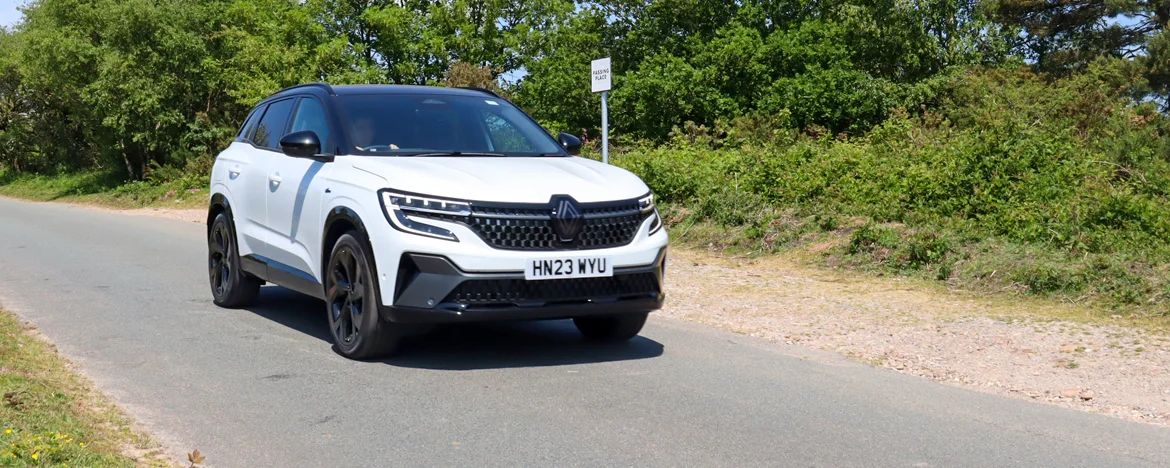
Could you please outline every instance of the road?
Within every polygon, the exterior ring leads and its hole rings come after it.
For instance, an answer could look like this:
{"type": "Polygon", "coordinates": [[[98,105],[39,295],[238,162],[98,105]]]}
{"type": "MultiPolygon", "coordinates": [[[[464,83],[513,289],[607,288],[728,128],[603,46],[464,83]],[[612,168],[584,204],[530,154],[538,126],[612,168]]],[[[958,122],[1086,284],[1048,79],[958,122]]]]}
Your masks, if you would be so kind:
{"type": "Polygon", "coordinates": [[[662,318],[652,319],[639,339],[624,345],[588,345],[564,322],[522,323],[442,328],[408,346],[402,356],[381,362],[352,362],[331,352],[322,304],[277,287],[265,286],[259,306],[246,310],[223,310],[212,305],[205,275],[204,226],[182,221],[0,199],[0,303],[34,323],[94,381],[176,454],[199,448],[210,467],[462,466],[1078,467],[1170,466],[1170,430],[964,390],[848,361],[834,354],[783,345],[662,318]]]}

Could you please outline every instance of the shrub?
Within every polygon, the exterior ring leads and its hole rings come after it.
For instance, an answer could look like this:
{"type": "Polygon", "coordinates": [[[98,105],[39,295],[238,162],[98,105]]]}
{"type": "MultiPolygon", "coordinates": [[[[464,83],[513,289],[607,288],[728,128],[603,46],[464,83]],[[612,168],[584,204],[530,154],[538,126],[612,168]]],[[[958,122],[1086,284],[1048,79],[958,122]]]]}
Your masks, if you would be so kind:
{"type": "Polygon", "coordinates": [[[1085,285],[1080,275],[1066,266],[1041,263],[1023,267],[1010,273],[1013,280],[1027,287],[1028,292],[1041,295],[1059,292],[1077,292],[1082,290],[1085,285]]]}
{"type": "Polygon", "coordinates": [[[956,76],[941,95],[942,106],[918,115],[898,111],[863,137],[785,133],[787,114],[775,122],[749,120],[676,128],[667,146],[632,146],[614,160],[643,178],[664,202],[685,206],[694,221],[708,221],[751,238],[793,241],[811,233],[788,220],[805,219],[809,228],[835,232],[845,218],[855,227],[844,253],[900,271],[922,271],[938,279],[982,282],[1002,289],[1002,281],[1012,281],[1037,294],[1063,293],[1104,298],[1120,306],[1170,303],[1170,295],[1163,293],[1170,247],[1170,139],[1164,137],[1170,121],[1144,104],[1133,104],[1112,80],[1108,62],[1094,65],[1098,78],[1080,76],[1056,80],[1024,70],[974,70],[956,76]],[[1019,251],[980,250],[980,245],[1020,245],[1019,251]],[[985,264],[998,275],[986,278],[970,264],[985,264]],[[785,224],[777,225],[777,213],[784,213],[785,224]]]}
{"type": "Polygon", "coordinates": [[[933,231],[915,233],[907,241],[904,248],[906,265],[912,269],[918,269],[928,265],[940,263],[952,250],[951,240],[933,231]]]}
{"type": "Polygon", "coordinates": [[[897,247],[900,240],[897,232],[891,228],[885,227],[871,223],[865,225],[853,232],[849,246],[849,254],[870,253],[880,249],[892,249],[897,247]]]}

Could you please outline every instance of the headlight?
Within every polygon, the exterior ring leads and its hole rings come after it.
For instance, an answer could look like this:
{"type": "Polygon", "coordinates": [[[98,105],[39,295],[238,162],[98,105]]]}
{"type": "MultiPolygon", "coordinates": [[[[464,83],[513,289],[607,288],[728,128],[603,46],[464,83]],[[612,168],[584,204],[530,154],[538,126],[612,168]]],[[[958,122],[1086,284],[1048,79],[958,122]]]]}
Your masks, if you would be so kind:
{"type": "Polygon", "coordinates": [[[466,202],[402,193],[387,190],[381,192],[381,201],[384,212],[391,225],[401,231],[419,235],[458,242],[458,238],[453,233],[446,229],[419,222],[410,217],[410,213],[424,213],[455,216],[468,216],[471,212],[470,204],[466,202]]]}
{"type": "Polygon", "coordinates": [[[653,219],[649,227],[648,235],[652,235],[654,234],[663,227],[663,221],[657,209],[653,209],[653,219]]]}
{"type": "Polygon", "coordinates": [[[652,213],[652,221],[649,227],[649,236],[654,234],[663,227],[663,223],[655,204],[654,196],[652,193],[638,200],[639,208],[643,213],[652,213]]]}
{"type": "Polygon", "coordinates": [[[655,207],[654,195],[652,193],[638,200],[640,210],[645,213],[650,211],[654,209],[655,207]]]}

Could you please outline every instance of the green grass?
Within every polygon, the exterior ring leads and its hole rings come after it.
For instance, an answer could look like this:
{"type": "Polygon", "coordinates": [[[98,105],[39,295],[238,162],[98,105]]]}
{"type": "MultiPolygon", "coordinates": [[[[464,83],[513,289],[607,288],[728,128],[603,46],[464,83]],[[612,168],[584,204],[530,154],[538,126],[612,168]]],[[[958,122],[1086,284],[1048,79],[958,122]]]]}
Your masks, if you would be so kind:
{"type": "Polygon", "coordinates": [[[116,172],[105,171],[64,173],[47,175],[35,174],[17,174],[0,170],[0,195],[28,200],[85,203],[116,208],[168,207],[173,208],[206,208],[208,194],[206,177],[192,176],[172,176],[165,179],[160,177],[153,180],[127,182],[116,172]]]}
{"type": "Polygon", "coordinates": [[[148,438],[130,429],[130,421],[91,387],[88,381],[71,370],[67,361],[58,355],[50,344],[36,337],[35,330],[22,324],[13,314],[0,309],[0,393],[4,394],[0,408],[0,466],[10,467],[59,466],[102,467],[169,466],[158,452],[149,455],[151,444],[148,438]],[[138,460],[128,457],[124,452],[148,453],[138,460]]]}

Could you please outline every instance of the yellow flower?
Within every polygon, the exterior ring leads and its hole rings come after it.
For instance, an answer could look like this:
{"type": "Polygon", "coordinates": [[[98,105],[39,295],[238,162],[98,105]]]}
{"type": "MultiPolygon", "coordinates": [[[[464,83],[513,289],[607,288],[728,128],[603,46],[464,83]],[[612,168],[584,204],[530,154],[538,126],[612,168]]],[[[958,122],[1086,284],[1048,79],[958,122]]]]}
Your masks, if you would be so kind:
{"type": "Polygon", "coordinates": [[[10,434],[14,431],[11,429],[6,429],[6,434],[10,434]]]}
{"type": "Polygon", "coordinates": [[[79,443],[80,448],[81,447],[85,447],[85,443],[79,443]]]}
{"type": "Polygon", "coordinates": [[[39,458],[39,454],[34,453],[31,457],[32,459],[37,460],[39,458]]]}

